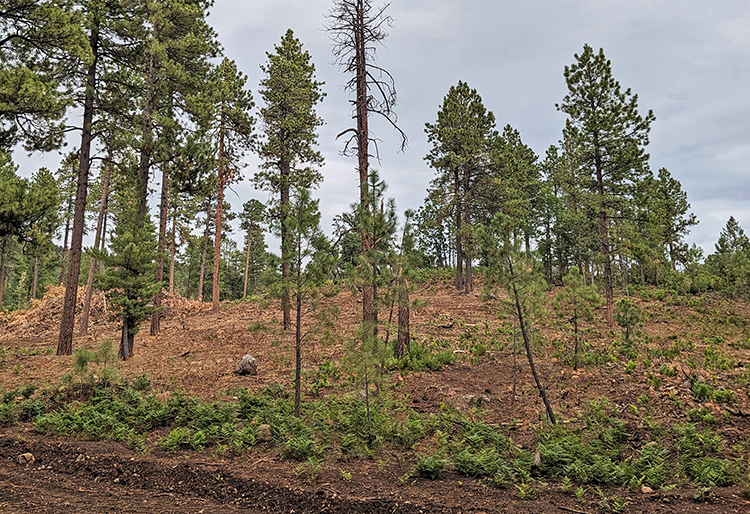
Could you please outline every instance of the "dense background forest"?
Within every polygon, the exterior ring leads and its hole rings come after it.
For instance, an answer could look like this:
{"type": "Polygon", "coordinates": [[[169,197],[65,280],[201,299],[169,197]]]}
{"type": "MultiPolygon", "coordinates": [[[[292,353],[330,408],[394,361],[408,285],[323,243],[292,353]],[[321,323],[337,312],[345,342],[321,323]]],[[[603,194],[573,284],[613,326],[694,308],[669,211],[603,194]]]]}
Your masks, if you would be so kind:
{"type": "MultiPolygon", "coordinates": [[[[109,2],[77,3],[9,1],[3,11],[3,188],[0,298],[4,310],[23,308],[48,285],[69,281],[67,285],[115,291],[126,280],[116,254],[132,243],[140,250],[131,276],[153,274],[128,295],[149,301],[130,306],[135,320],[146,317],[154,282],[164,282],[164,289],[192,298],[234,300],[289,283],[293,269],[289,212],[292,201],[324,180],[325,164],[317,146],[316,128],[325,122],[314,111],[325,94],[316,78],[313,60],[290,30],[269,53],[255,97],[243,73],[225,56],[206,18],[211,2],[109,2]],[[81,135],[58,169],[20,173],[10,154],[17,145],[40,151],[55,151],[69,133],[81,135]],[[226,201],[225,190],[242,179],[269,193],[269,205],[250,199],[226,201]],[[267,251],[263,237],[270,232],[282,240],[277,256],[267,251]],[[259,155],[260,169],[246,168],[244,157],[251,152],[259,155]],[[71,113],[82,113],[82,126],[70,126],[71,113]]],[[[548,284],[559,284],[573,265],[581,271],[584,283],[598,283],[606,297],[612,324],[612,291],[657,284],[682,292],[716,291],[737,298],[747,295],[748,242],[740,225],[730,217],[710,256],[684,242],[696,220],[679,181],[646,154],[653,113],[639,114],[638,96],[619,84],[604,53],[586,46],[563,71],[569,92],[556,107],[568,117],[560,141],[540,153],[527,146],[518,130],[497,121],[476,90],[460,81],[448,91],[434,122],[427,119],[425,132],[432,149],[425,158],[436,174],[422,207],[400,219],[401,228],[411,230],[410,238],[398,237],[395,204],[380,209],[383,216],[377,251],[384,255],[407,242],[410,265],[418,269],[455,267],[457,288],[472,292],[472,268],[486,266],[476,232],[502,212],[513,226],[513,238],[533,254],[548,284]]],[[[349,77],[355,118],[378,122],[378,113],[395,125],[395,91],[391,76],[369,74],[367,115],[359,111],[356,68],[349,60],[353,42],[340,39],[335,8],[327,17],[336,60],[349,77]]],[[[359,215],[354,205],[335,219],[325,254],[332,255],[318,279],[339,281],[351,276],[363,247],[359,215]]],[[[374,140],[357,162],[360,178],[359,207],[385,205],[385,185],[370,170],[369,158],[379,152],[374,140]]],[[[342,152],[356,153],[362,127],[342,132],[342,152]]],[[[375,49],[387,35],[384,30],[367,42],[366,65],[378,72],[375,49]]],[[[288,308],[288,292],[280,294],[288,308]]]]}

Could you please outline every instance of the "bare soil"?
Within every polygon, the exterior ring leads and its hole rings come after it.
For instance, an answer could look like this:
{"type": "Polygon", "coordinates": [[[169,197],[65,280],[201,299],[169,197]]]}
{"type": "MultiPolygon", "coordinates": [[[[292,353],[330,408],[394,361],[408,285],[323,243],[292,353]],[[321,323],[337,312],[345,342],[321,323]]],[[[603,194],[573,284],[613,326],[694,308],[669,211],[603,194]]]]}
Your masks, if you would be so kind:
{"type": "MultiPolygon", "coordinates": [[[[521,500],[515,487],[495,488],[447,470],[440,480],[400,479],[414,464],[395,452],[382,451],[372,460],[340,462],[328,459],[314,478],[295,470],[297,463],[282,459],[272,448],[261,445],[237,458],[205,451],[168,453],[151,443],[146,453],[135,453],[116,443],[53,438],[36,434],[31,425],[18,425],[0,431],[0,512],[18,513],[37,512],[155,512],[436,513],[481,512],[591,513],[601,511],[595,501],[581,502],[552,482],[537,500],[521,500]],[[28,452],[36,457],[33,463],[18,464],[18,455],[28,452]]],[[[650,368],[641,363],[630,374],[624,372],[622,359],[573,370],[553,344],[539,345],[534,352],[552,404],[563,423],[582,423],[580,411],[589,400],[605,397],[621,412],[630,434],[646,433],[642,418],[631,412],[631,405],[650,409],[653,421],[667,426],[688,421],[685,412],[692,407],[707,408],[720,422],[715,428],[726,440],[725,455],[736,457],[737,445],[750,442],[750,399],[747,386],[736,386],[750,359],[748,345],[730,344],[748,337],[740,325],[719,323],[724,318],[748,320],[748,306],[713,298],[698,307],[688,307],[684,299],[637,301],[650,314],[641,336],[641,359],[648,348],[668,347],[677,338],[692,345],[675,358],[653,357],[650,368]],[[708,383],[731,386],[738,398],[732,405],[696,401],[686,377],[695,374],[708,383]],[[723,337],[722,352],[733,364],[727,369],[684,365],[688,357],[703,363],[705,348],[717,346],[708,337],[723,337]],[[663,364],[679,368],[677,376],[663,376],[657,388],[647,378],[663,364]]],[[[394,391],[420,412],[436,412],[443,405],[450,405],[473,414],[480,398],[482,420],[505,427],[517,445],[532,449],[543,408],[522,354],[513,355],[509,320],[498,315],[499,305],[482,303],[478,297],[459,294],[446,284],[435,282],[420,287],[415,296],[427,304],[412,313],[412,331],[416,341],[436,342],[457,353],[458,361],[440,372],[393,373],[394,391]],[[487,348],[472,359],[477,343],[487,348]]],[[[211,314],[208,306],[174,296],[168,300],[161,335],[150,337],[147,322],[135,339],[135,356],[121,366],[126,380],[148,373],[155,390],[166,396],[176,389],[208,399],[226,399],[237,386],[257,391],[270,384],[291,382],[293,362],[293,335],[281,331],[277,304],[260,301],[224,304],[220,314],[211,314]],[[259,364],[258,376],[242,377],[232,372],[244,353],[255,355],[259,364]]],[[[9,390],[28,383],[54,387],[71,368],[73,359],[54,355],[63,289],[52,287],[43,301],[35,301],[29,310],[0,315],[0,389],[9,390]]],[[[750,500],[740,488],[715,488],[697,502],[695,489],[678,489],[650,494],[625,490],[603,491],[627,498],[626,513],[679,512],[750,513],[750,500]]],[[[321,363],[341,358],[344,340],[353,335],[362,310],[357,296],[347,291],[325,301],[339,310],[335,318],[336,342],[325,344],[313,340],[304,347],[305,369],[311,378],[321,363]]],[[[95,298],[90,336],[75,338],[74,346],[96,348],[103,339],[119,340],[118,323],[109,320],[103,298],[95,298]]],[[[568,327],[550,314],[539,340],[555,342],[567,353],[571,344],[568,327]]],[[[618,336],[597,323],[588,328],[587,339],[593,346],[592,351],[606,353],[618,336]]],[[[336,394],[333,386],[320,394],[336,394]]]]}

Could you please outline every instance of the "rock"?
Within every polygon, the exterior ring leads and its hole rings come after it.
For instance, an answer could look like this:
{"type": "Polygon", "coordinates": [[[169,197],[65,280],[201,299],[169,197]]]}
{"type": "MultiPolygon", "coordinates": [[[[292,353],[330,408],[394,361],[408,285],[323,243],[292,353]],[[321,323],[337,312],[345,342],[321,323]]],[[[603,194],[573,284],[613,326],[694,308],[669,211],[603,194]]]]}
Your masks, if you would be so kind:
{"type": "Polygon", "coordinates": [[[258,428],[258,441],[263,442],[267,442],[271,440],[272,434],[270,425],[266,424],[261,424],[258,428]]]}
{"type": "Polygon", "coordinates": [[[644,494],[650,494],[654,493],[654,490],[651,488],[647,486],[642,486],[641,491],[644,494]]]}
{"type": "Polygon", "coordinates": [[[17,459],[18,464],[22,464],[21,465],[33,463],[35,460],[35,458],[32,453],[24,453],[20,455],[19,455],[17,459]]]}
{"type": "Polygon", "coordinates": [[[236,373],[240,375],[257,375],[257,361],[251,354],[246,354],[238,364],[236,369],[236,373]]]}
{"type": "Polygon", "coordinates": [[[82,454],[78,454],[80,455],[76,458],[75,462],[81,462],[85,460],[85,456],[82,454]]]}

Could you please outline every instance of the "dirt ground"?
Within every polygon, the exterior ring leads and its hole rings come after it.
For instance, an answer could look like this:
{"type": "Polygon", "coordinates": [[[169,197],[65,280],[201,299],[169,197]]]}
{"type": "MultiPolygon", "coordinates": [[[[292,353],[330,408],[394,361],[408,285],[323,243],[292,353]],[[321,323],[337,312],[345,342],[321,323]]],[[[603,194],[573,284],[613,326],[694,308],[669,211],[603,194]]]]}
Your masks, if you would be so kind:
{"type": "MultiPolygon", "coordinates": [[[[571,512],[581,514],[600,512],[596,502],[582,503],[553,483],[537,500],[521,500],[513,485],[502,490],[448,471],[439,481],[416,479],[398,481],[414,464],[386,451],[374,461],[326,462],[314,480],[295,472],[296,463],[283,460],[270,448],[257,447],[242,457],[219,456],[210,452],[166,453],[155,445],[146,453],[135,453],[118,444],[42,437],[27,424],[0,431],[0,512],[144,512],[231,513],[235,512],[346,513],[571,512]],[[18,464],[18,455],[28,452],[34,455],[33,463],[18,464]],[[343,466],[352,478],[344,479],[343,466]]],[[[435,412],[444,404],[467,412],[482,397],[483,420],[509,429],[517,446],[532,448],[543,408],[522,355],[513,356],[509,323],[476,297],[459,294],[438,281],[421,287],[414,296],[427,305],[412,312],[412,330],[415,340],[454,350],[458,362],[439,372],[393,373],[394,391],[420,412],[435,412]],[[471,359],[477,343],[487,347],[479,358],[471,359]]],[[[292,374],[293,336],[281,330],[277,305],[259,301],[223,305],[221,313],[211,314],[208,306],[174,296],[168,300],[161,335],[150,337],[145,323],[135,341],[135,356],[122,365],[126,380],[148,373],[155,390],[166,395],[177,388],[207,399],[226,399],[237,386],[259,391],[268,384],[289,383],[292,374]],[[259,375],[244,378],[232,373],[237,362],[247,352],[258,358],[259,375]]],[[[640,366],[631,373],[624,373],[622,363],[609,362],[575,371],[550,346],[537,348],[539,371],[547,385],[549,397],[563,423],[581,423],[580,410],[587,401],[605,396],[621,414],[629,433],[643,431],[642,420],[628,408],[646,400],[656,423],[686,422],[685,410],[703,406],[723,421],[717,430],[725,439],[727,456],[736,444],[750,442],[750,399],[747,388],[736,390],[738,399],[732,406],[695,401],[685,376],[690,372],[718,384],[735,382],[750,361],[750,350],[732,347],[733,366],[726,370],[684,369],[685,354],[676,359],[654,357],[652,369],[640,366]],[[680,365],[680,374],[664,377],[656,389],[646,377],[661,364],[680,365]]],[[[57,384],[72,365],[72,358],[55,356],[62,288],[50,288],[46,297],[26,311],[0,315],[0,384],[5,391],[30,382],[40,386],[57,384]]],[[[710,324],[713,317],[728,315],[749,318],[746,306],[715,300],[705,312],[684,305],[653,300],[640,302],[651,315],[643,331],[651,346],[666,345],[673,337],[695,342],[690,352],[702,357],[707,335],[719,332],[728,339],[732,330],[710,324]]],[[[739,488],[717,488],[699,502],[693,489],[644,494],[625,490],[612,492],[626,497],[628,513],[750,513],[750,501],[739,488]]],[[[341,358],[344,340],[353,335],[362,309],[357,297],[347,291],[324,302],[337,308],[334,343],[308,342],[303,351],[308,379],[321,364],[341,358]]],[[[76,337],[73,346],[95,348],[105,339],[119,340],[117,322],[108,320],[103,298],[95,299],[89,336],[76,337]]],[[[550,319],[542,329],[545,340],[569,343],[570,336],[563,324],[550,319]]],[[[592,324],[587,337],[595,349],[603,351],[616,335],[592,324]]]]}

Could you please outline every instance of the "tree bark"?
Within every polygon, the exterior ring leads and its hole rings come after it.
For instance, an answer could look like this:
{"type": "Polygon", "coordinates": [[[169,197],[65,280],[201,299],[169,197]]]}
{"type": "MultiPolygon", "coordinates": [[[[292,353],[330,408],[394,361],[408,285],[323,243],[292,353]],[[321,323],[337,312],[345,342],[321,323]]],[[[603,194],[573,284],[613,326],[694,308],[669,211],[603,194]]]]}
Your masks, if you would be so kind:
{"type": "Polygon", "coordinates": [[[408,285],[407,281],[401,280],[398,293],[398,328],[397,351],[397,356],[401,357],[410,352],[410,311],[408,285]]]}
{"type": "Polygon", "coordinates": [[[556,424],[556,418],[546,395],[546,391],[540,381],[536,370],[530,343],[530,337],[526,323],[523,309],[521,306],[518,292],[515,281],[515,275],[513,267],[512,258],[508,257],[509,272],[510,272],[516,311],[520,326],[527,356],[531,371],[540,395],[544,404],[549,419],[552,424],[556,424]]]}
{"type": "Polygon", "coordinates": [[[246,254],[246,258],[244,276],[243,299],[247,299],[247,291],[248,281],[249,265],[250,257],[251,233],[249,229],[247,235],[246,254]]]}
{"type": "Polygon", "coordinates": [[[173,213],[172,224],[171,238],[170,249],[170,263],[169,286],[169,293],[174,295],[175,268],[176,240],[176,218],[177,220],[176,206],[173,213]]]}
{"type": "MultiPolygon", "coordinates": [[[[282,290],[281,299],[283,322],[283,329],[288,331],[291,327],[291,309],[289,289],[290,273],[290,254],[289,250],[290,238],[289,229],[287,225],[287,219],[289,215],[290,201],[290,164],[287,159],[282,157],[280,164],[280,184],[281,188],[280,195],[281,237],[281,258],[282,280],[282,290]]],[[[248,258],[249,256],[249,246],[248,248],[248,258]]]]}
{"type": "Polygon", "coordinates": [[[72,354],[75,307],[77,298],[78,282],[80,270],[83,234],[84,230],[88,177],[90,166],[90,155],[93,136],[93,121],[94,105],[96,92],[97,68],[99,49],[99,22],[97,13],[90,35],[90,47],[94,57],[87,71],[87,76],[83,115],[83,126],[73,223],[66,285],[57,351],[57,355],[68,355],[72,354]]]}
{"type": "Polygon", "coordinates": [[[463,253],[461,232],[463,219],[462,210],[462,198],[458,170],[454,171],[454,195],[456,207],[456,213],[455,211],[456,221],[455,246],[456,258],[456,289],[460,291],[464,290],[463,267],[464,257],[463,253]]]}
{"type": "Polygon", "coordinates": [[[38,256],[35,256],[34,262],[33,275],[31,290],[30,299],[36,299],[37,297],[38,278],[39,270],[39,266],[40,260],[38,256]]]}
{"type": "Polygon", "coordinates": [[[154,53],[151,50],[149,58],[149,68],[146,80],[147,86],[143,111],[142,126],[142,143],[139,162],[138,173],[139,182],[138,184],[139,218],[145,221],[148,205],[148,186],[153,148],[153,105],[155,97],[155,82],[156,66],[154,53]]]}
{"type": "MultiPolygon", "coordinates": [[[[157,266],[155,272],[155,281],[158,283],[163,282],[164,276],[165,253],[166,247],[166,234],[168,218],[168,209],[169,195],[168,191],[169,181],[169,174],[168,167],[165,165],[162,170],[162,177],[160,207],[160,213],[159,230],[157,248],[157,266]]],[[[163,314],[161,309],[164,287],[161,286],[153,301],[154,305],[157,309],[152,315],[150,331],[150,336],[155,336],[159,334],[160,330],[160,322],[163,314]]]]}
{"type": "Polygon", "coordinates": [[[600,147],[598,134],[594,134],[594,144],[596,151],[594,162],[595,166],[597,194],[600,199],[598,217],[598,230],[600,238],[600,246],[603,259],[605,291],[606,313],[606,319],[608,327],[614,327],[614,301],[611,262],[609,233],[607,225],[605,197],[603,178],[603,165],[602,158],[599,152],[600,147]]]}
{"type": "Polygon", "coordinates": [[[2,243],[2,247],[0,250],[0,312],[2,312],[3,301],[5,284],[5,267],[7,251],[8,242],[9,236],[4,236],[2,243]]]}
{"type": "MultiPolygon", "coordinates": [[[[106,162],[102,179],[102,192],[100,200],[94,246],[94,250],[98,250],[100,246],[104,219],[109,191],[109,186],[112,158],[112,151],[110,150],[107,162],[106,162]]],[[[93,283],[96,261],[92,255],[89,267],[83,309],[81,315],[79,334],[83,336],[88,335],[88,329],[90,308],[93,291],[93,283]]]]}
{"type": "MultiPolygon", "coordinates": [[[[365,8],[363,0],[357,0],[355,26],[353,31],[354,35],[356,68],[356,97],[357,145],[358,167],[360,187],[360,202],[363,216],[371,216],[368,196],[369,164],[369,133],[368,116],[369,112],[367,78],[367,64],[365,24],[365,8]]],[[[375,304],[375,291],[372,284],[364,283],[362,287],[363,291],[363,322],[371,324],[374,333],[377,323],[377,312],[375,304]]],[[[364,229],[361,233],[361,248],[364,255],[368,255],[372,247],[372,235],[364,229]]]]}
{"type": "Polygon", "coordinates": [[[68,243],[70,232],[70,228],[71,212],[74,201],[68,200],[68,205],[66,215],[66,220],[64,240],[64,245],[62,250],[60,275],[58,282],[62,286],[66,273],[66,265],[68,249],[68,243]]]}
{"type": "Polygon", "coordinates": [[[207,255],[207,248],[210,231],[211,205],[211,199],[207,198],[206,221],[203,240],[203,246],[200,269],[198,289],[198,301],[202,302],[203,300],[204,279],[205,273],[205,267],[207,255]]]}
{"type": "Polygon", "coordinates": [[[222,126],[219,144],[219,165],[217,185],[217,204],[214,227],[215,225],[214,253],[212,295],[212,312],[217,314],[220,310],[220,272],[221,238],[223,207],[224,189],[227,178],[227,173],[225,158],[225,145],[224,122],[222,118],[222,126]]]}

